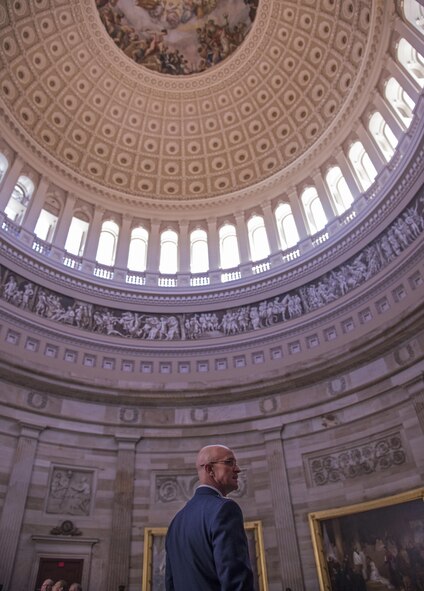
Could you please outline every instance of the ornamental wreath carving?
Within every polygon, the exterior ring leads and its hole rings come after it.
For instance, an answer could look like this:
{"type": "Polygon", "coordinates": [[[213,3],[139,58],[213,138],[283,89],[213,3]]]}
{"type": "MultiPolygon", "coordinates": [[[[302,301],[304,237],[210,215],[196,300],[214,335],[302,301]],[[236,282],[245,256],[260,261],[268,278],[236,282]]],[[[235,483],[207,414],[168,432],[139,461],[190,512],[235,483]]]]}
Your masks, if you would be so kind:
{"type": "MultiPolygon", "coordinates": [[[[195,489],[199,482],[197,476],[189,475],[156,475],[155,480],[155,502],[168,503],[176,501],[187,501],[193,496],[195,489]]],[[[231,493],[229,497],[241,497],[245,495],[246,491],[246,472],[240,472],[238,481],[239,485],[238,490],[231,493]]]]}
{"type": "Polygon", "coordinates": [[[386,470],[394,466],[402,464],[406,461],[406,454],[402,444],[400,433],[396,432],[359,445],[336,452],[314,457],[308,459],[309,472],[314,486],[319,486],[369,475],[373,473],[386,470]]]}

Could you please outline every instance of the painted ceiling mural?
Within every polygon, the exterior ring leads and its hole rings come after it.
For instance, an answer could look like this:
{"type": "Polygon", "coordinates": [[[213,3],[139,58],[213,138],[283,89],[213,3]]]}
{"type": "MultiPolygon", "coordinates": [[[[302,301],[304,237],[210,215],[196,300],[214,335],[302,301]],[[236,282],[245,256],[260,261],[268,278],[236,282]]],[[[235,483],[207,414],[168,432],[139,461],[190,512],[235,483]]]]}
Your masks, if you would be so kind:
{"type": "Polygon", "coordinates": [[[114,42],[125,54],[136,62],[156,72],[174,75],[187,75],[201,72],[221,62],[235,51],[245,38],[252,26],[260,0],[96,0],[97,9],[107,32],[114,42]]]}

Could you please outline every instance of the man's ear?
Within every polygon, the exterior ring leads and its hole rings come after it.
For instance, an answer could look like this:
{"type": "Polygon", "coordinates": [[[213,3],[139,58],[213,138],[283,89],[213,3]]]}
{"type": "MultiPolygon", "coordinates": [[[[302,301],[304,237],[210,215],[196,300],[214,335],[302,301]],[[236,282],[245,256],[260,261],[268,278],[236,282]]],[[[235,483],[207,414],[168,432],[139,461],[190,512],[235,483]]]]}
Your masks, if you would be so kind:
{"type": "Polygon", "coordinates": [[[205,464],[205,470],[207,473],[209,475],[213,474],[213,468],[212,464],[205,464]]]}

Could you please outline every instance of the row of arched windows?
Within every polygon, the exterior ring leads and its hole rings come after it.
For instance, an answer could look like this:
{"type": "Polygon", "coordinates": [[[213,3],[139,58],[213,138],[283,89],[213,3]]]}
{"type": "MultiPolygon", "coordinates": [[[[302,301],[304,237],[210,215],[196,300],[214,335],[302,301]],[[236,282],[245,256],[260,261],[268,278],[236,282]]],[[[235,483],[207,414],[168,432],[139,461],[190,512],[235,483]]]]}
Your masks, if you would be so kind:
{"type": "MultiPolygon", "coordinates": [[[[368,120],[368,131],[381,157],[382,162],[389,162],[393,155],[400,136],[409,126],[412,120],[415,103],[395,77],[390,77],[385,84],[385,101],[388,109],[375,110],[368,120]]],[[[354,195],[339,165],[332,165],[323,177],[327,201],[335,217],[341,215],[351,207],[354,201],[354,195]]],[[[300,192],[301,214],[306,231],[312,236],[322,231],[329,221],[328,206],[326,215],[323,200],[313,181],[300,192]]],[[[347,152],[348,163],[357,187],[356,193],[367,190],[372,184],[377,174],[376,162],[371,157],[363,143],[358,139],[352,143],[347,152]]],[[[291,202],[281,202],[274,211],[281,251],[293,248],[299,241],[299,212],[293,212],[291,202]]],[[[22,174],[15,185],[5,209],[5,215],[17,225],[24,224],[26,211],[35,189],[34,184],[30,178],[22,174]]],[[[271,254],[264,217],[256,212],[247,221],[248,248],[251,262],[264,261],[271,254]]],[[[219,265],[221,269],[234,269],[240,264],[239,243],[236,225],[226,221],[218,230],[219,242],[219,265]]],[[[397,44],[397,61],[419,89],[424,87],[424,57],[403,37],[397,44]]],[[[149,230],[140,225],[131,230],[128,246],[127,268],[131,271],[143,273],[146,269],[149,244],[149,230]]],[[[168,275],[179,271],[179,236],[176,230],[170,227],[160,233],[159,273],[168,275]]],[[[117,222],[108,218],[102,225],[97,246],[96,261],[101,265],[114,267],[120,229],[117,222]]],[[[203,227],[196,227],[189,235],[190,273],[195,274],[206,273],[209,269],[208,233],[203,227]]],[[[72,256],[83,257],[91,221],[81,212],[75,212],[71,220],[64,248],[72,256]]],[[[33,231],[39,240],[53,243],[58,214],[44,205],[33,231]]],[[[424,13],[415,7],[415,13],[411,8],[409,17],[413,25],[421,31],[424,27],[424,13]]],[[[9,163],[5,155],[0,153],[0,179],[6,175],[9,163]]]]}

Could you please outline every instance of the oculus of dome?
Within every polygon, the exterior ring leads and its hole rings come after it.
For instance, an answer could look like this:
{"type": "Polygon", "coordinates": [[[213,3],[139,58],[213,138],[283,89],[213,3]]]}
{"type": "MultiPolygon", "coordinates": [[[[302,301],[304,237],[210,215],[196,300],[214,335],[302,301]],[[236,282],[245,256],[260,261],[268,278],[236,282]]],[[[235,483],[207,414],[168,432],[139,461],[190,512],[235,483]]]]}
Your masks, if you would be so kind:
{"type": "Polygon", "coordinates": [[[221,62],[234,52],[243,41],[251,28],[256,15],[259,0],[96,0],[98,12],[107,32],[117,46],[133,61],[156,72],[173,75],[183,75],[199,73],[221,62]]]}

